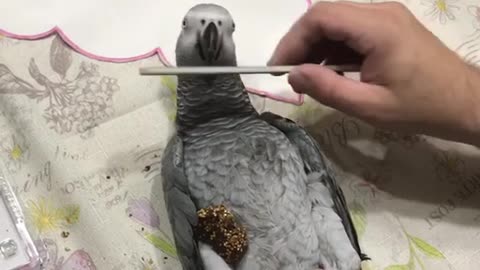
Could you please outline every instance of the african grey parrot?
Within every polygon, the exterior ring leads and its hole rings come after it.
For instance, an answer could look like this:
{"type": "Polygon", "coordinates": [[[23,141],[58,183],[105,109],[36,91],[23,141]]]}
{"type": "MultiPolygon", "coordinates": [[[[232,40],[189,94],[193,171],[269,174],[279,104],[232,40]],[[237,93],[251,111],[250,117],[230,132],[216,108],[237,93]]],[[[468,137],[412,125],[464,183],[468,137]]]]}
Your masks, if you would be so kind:
{"type": "MultiPolygon", "coordinates": [[[[259,114],[252,105],[239,74],[222,75],[179,75],[177,90],[177,131],[167,144],[162,160],[162,175],[165,201],[180,261],[184,269],[232,269],[223,262],[223,268],[213,261],[221,261],[220,257],[210,256],[212,250],[195,240],[193,228],[197,221],[197,210],[213,205],[224,204],[247,229],[249,243],[248,250],[236,269],[254,270],[293,269],[309,270],[318,269],[359,270],[361,261],[366,257],[361,253],[355,230],[341,189],[336,183],[318,144],[300,127],[291,121],[271,113],[259,114]]],[[[190,9],[184,18],[181,32],[176,45],[176,60],[178,66],[237,66],[233,36],[235,25],[230,13],[223,7],[213,4],[198,4],[190,9]]]]}

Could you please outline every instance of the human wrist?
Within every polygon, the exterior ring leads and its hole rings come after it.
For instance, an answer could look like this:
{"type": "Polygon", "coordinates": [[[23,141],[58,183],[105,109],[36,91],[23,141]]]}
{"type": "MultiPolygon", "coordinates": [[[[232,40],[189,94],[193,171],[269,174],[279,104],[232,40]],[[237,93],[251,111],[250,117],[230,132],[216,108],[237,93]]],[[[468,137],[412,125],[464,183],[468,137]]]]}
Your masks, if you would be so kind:
{"type": "Polygon", "coordinates": [[[466,115],[463,119],[463,125],[465,132],[465,142],[480,147],[480,70],[476,67],[472,66],[468,64],[465,64],[466,68],[466,86],[465,92],[468,93],[467,99],[469,99],[469,109],[466,113],[466,115]]]}

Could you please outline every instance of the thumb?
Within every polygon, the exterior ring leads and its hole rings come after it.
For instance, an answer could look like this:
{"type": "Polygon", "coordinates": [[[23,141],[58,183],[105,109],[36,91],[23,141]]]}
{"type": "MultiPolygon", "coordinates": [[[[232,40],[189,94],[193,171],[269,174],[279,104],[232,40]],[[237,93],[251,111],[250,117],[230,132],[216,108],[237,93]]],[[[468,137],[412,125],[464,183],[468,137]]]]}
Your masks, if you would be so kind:
{"type": "Polygon", "coordinates": [[[378,106],[382,104],[385,94],[382,87],[365,83],[341,76],[334,71],[321,65],[309,64],[305,64],[294,68],[289,74],[288,81],[295,92],[307,94],[319,102],[325,105],[352,115],[361,116],[365,113],[370,114],[376,114],[378,106]]]}

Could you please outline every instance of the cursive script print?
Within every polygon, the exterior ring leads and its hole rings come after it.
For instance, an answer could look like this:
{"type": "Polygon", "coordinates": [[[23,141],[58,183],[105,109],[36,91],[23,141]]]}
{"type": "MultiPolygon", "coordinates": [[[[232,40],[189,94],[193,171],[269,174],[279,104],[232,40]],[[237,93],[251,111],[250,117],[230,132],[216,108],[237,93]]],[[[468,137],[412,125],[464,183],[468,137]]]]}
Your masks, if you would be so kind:
{"type": "Polygon", "coordinates": [[[71,152],[65,148],[60,146],[57,146],[55,150],[55,154],[54,154],[56,159],[65,160],[74,160],[72,161],[84,160],[87,158],[87,154],[86,152],[76,153],[71,152]]]}
{"type": "Polygon", "coordinates": [[[460,204],[468,200],[479,193],[480,193],[480,172],[460,180],[459,184],[456,190],[443,202],[435,207],[428,215],[425,219],[431,228],[439,224],[448,216],[454,211],[455,211],[460,204]]]}
{"type": "Polygon", "coordinates": [[[355,121],[349,118],[343,117],[343,118],[327,126],[319,132],[315,132],[315,137],[319,143],[324,146],[334,147],[338,146],[342,147],[346,147],[348,142],[350,138],[359,136],[361,133],[361,129],[359,124],[355,121]]]}
{"type": "Polygon", "coordinates": [[[101,203],[105,209],[110,209],[126,201],[129,194],[128,190],[125,190],[123,183],[128,169],[121,167],[114,167],[116,168],[111,168],[80,177],[68,182],[63,186],[62,191],[66,194],[70,194],[81,191],[87,192],[95,197],[90,200],[94,205],[101,203]]]}
{"type": "Polygon", "coordinates": [[[75,192],[79,190],[90,191],[88,190],[93,189],[98,196],[103,197],[110,194],[108,191],[111,187],[115,188],[119,188],[122,184],[126,174],[128,170],[122,167],[116,167],[93,173],[85,176],[79,177],[65,184],[63,191],[68,194],[75,192]]]}
{"type": "Polygon", "coordinates": [[[33,190],[41,188],[45,191],[50,192],[53,188],[53,183],[51,175],[51,162],[47,161],[39,171],[33,174],[29,173],[26,178],[25,182],[19,186],[15,187],[16,192],[20,194],[23,193],[28,193],[33,190]]]}
{"type": "Polygon", "coordinates": [[[43,117],[50,128],[60,134],[73,133],[80,133],[83,138],[93,133],[92,129],[101,122],[113,115],[113,93],[119,90],[117,80],[100,74],[97,65],[81,61],[77,74],[71,74],[70,70],[72,63],[71,49],[67,47],[60,37],[56,36],[52,41],[50,49],[50,68],[58,75],[48,76],[44,74],[36,63],[35,58],[31,58],[28,68],[30,77],[40,86],[39,90],[26,80],[19,78],[4,64],[0,64],[0,94],[8,94],[23,95],[35,100],[45,106],[43,117]]]}
{"type": "Polygon", "coordinates": [[[401,134],[395,132],[377,129],[374,132],[373,139],[383,144],[396,143],[397,143],[407,148],[411,148],[417,144],[417,143],[425,141],[425,138],[421,136],[417,135],[401,134]]]}

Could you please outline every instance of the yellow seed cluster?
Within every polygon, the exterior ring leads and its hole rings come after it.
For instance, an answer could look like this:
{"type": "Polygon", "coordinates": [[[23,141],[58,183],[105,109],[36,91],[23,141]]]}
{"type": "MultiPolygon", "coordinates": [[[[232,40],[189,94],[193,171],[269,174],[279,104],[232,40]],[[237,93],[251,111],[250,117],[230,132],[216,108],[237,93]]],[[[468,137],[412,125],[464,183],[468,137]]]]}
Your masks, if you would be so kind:
{"type": "Polygon", "coordinates": [[[245,228],[236,223],[233,214],[223,205],[218,205],[201,209],[197,212],[198,216],[198,224],[195,229],[198,240],[210,245],[215,252],[225,260],[225,262],[231,265],[235,265],[240,262],[247,250],[248,244],[247,234],[245,228]]]}

